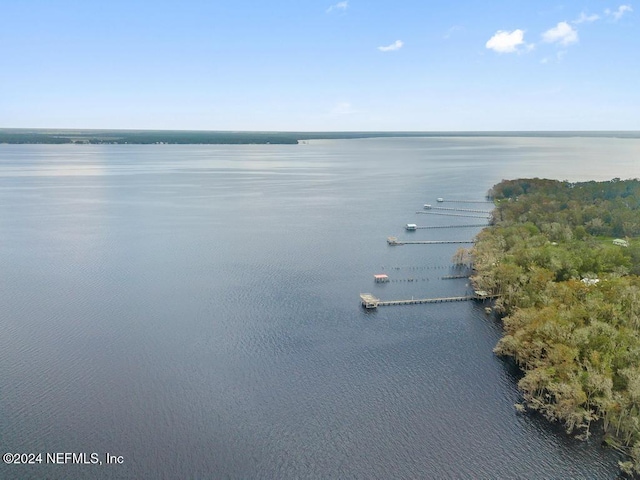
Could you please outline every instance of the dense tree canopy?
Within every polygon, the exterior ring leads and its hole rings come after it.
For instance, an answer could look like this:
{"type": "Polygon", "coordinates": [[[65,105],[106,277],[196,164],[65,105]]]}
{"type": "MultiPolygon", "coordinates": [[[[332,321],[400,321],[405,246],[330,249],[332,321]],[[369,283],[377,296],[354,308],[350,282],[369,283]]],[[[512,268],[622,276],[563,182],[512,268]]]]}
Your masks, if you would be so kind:
{"type": "Polygon", "coordinates": [[[640,276],[640,192],[640,181],[615,179],[605,182],[573,183],[542,179],[521,179],[501,182],[489,192],[496,204],[492,226],[481,232],[472,251],[476,272],[472,279],[476,288],[500,295],[495,307],[504,317],[504,335],[495,348],[497,354],[512,357],[525,372],[519,383],[526,407],[539,411],[549,419],[564,422],[568,432],[578,432],[583,439],[589,436],[591,423],[600,419],[610,444],[627,452],[632,460],[621,464],[624,470],[640,473],[640,276]]]}

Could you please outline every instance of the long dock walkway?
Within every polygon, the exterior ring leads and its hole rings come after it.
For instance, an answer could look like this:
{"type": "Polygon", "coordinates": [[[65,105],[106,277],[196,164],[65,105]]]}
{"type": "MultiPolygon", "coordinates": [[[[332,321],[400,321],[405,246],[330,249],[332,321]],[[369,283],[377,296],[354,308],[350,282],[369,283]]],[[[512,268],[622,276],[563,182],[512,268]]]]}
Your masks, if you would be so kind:
{"type": "Polygon", "coordinates": [[[477,224],[459,225],[455,225],[433,226],[417,226],[414,228],[419,229],[429,229],[450,228],[466,228],[485,227],[489,225],[485,223],[486,224],[477,224]]]}
{"type": "Polygon", "coordinates": [[[389,245],[396,245],[419,244],[472,244],[475,242],[471,240],[436,240],[414,241],[401,241],[394,237],[388,237],[387,241],[389,245]]]}
{"type": "Polygon", "coordinates": [[[490,213],[485,216],[475,215],[466,214],[446,213],[442,212],[424,211],[417,211],[416,214],[425,214],[432,215],[451,216],[462,217],[477,218],[481,218],[485,219],[490,217],[490,213]]]}
{"type": "Polygon", "coordinates": [[[456,199],[450,200],[446,199],[442,199],[439,203],[444,203],[442,202],[451,203],[467,203],[472,204],[470,203],[477,204],[494,204],[494,202],[489,200],[474,200],[456,199]]]}
{"type": "Polygon", "coordinates": [[[461,208],[439,207],[434,206],[429,208],[435,210],[456,211],[464,212],[477,213],[481,213],[489,215],[491,212],[485,211],[487,210],[473,209],[461,208]]]}
{"type": "Polygon", "coordinates": [[[361,294],[360,295],[362,306],[368,309],[373,309],[379,306],[389,306],[402,305],[421,304],[434,303],[455,302],[477,300],[484,300],[497,297],[497,295],[480,295],[478,294],[461,296],[430,298],[415,298],[403,300],[397,300],[383,301],[369,293],[361,294]]]}
{"type": "Polygon", "coordinates": [[[382,301],[378,301],[378,306],[385,306],[404,305],[415,304],[436,303],[451,302],[466,301],[471,300],[475,298],[474,296],[459,296],[457,297],[426,298],[419,299],[382,301]]]}

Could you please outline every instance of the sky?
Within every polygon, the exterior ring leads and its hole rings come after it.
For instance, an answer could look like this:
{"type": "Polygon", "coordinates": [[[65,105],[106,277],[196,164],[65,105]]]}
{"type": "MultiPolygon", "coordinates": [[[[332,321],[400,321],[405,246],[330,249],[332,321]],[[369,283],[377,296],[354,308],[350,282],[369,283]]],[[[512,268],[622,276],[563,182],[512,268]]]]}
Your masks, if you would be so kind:
{"type": "Polygon", "coordinates": [[[437,131],[640,130],[640,5],[617,1],[595,0],[559,2],[518,0],[430,2],[422,0],[369,1],[355,0],[236,0],[126,1],[2,0],[0,23],[0,128],[156,129],[282,131],[437,131]]]}

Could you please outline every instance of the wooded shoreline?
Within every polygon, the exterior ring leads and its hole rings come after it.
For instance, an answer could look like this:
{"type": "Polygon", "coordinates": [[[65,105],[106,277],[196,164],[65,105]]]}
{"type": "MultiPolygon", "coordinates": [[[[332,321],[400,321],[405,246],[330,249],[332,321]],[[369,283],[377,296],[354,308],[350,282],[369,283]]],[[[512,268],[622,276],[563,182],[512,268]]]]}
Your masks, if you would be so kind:
{"type": "Polygon", "coordinates": [[[497,355],[512,357],[524,373],[518,384],[524,400],[515,407],[522,411],[536,410],[550,420],[561,422],[568,432],[586,440],[593,422],[602,422],[607,443],[629,455],[629,461],[620,462],[621,469],[628,474],[640,474],[640,276],[640,179],[574,183],[536,178],[502,181],[489,192],[495,203],[492,225],[481,232],[471,252],[475,266],[474,287],[500,295],[495,310],[503,317],[504,335],[493,350],[497,355]]]}
{"type": "Polygon", "coordinates": [[[372,138],[451,137],[597,137],[624,138],[640,138],[640,132],[634,131],[537,131],[522,132],[516,131],[501,132],[497,131],[359,131],[317,132],[273,131],[224,131],[190,130],[127,130],[105,129],[34,129],[0,128],[0,144],[293,144],[304,143],[309,140],[354,139],[372,138]]]}

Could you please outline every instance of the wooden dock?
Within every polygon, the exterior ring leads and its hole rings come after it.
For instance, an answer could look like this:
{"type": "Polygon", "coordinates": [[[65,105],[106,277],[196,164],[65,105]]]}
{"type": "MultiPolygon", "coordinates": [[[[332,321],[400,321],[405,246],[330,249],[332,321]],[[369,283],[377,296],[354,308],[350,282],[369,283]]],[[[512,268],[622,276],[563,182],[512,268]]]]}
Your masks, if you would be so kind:
{"type": "Polygon", "coordinates": [[[458,225],[454,225],[432,226],[417,226],[414,228],[419,229],[428,229],[449,228],[467,228],[486,227],[489,225],[485,223],[486,224],[478,224],[458,225]]]}
{"type": "Polygon", "coordinates": [[[403,300],[396,300],[384,301],[368,293],[360,294],[362,306],[367,309],[374,309],[380,306],[387,306],[406,305],[421,304],[436,303],[455,302],[475,300],[481,301],[497,297],[497,295],[490,295],[486,294],[482,295],[478,293],[472,295],[449,297],[427,298],[415,298],[403,300]]]}
{"type": "Polygon", "coordinates": [[[465,212],[476,213],[481,213],[489,215],[492,212],[484,211],[486,210],[474,209],[462,208],[440,207],[432,207],[430,208],[434,210],[455,211],[465,212]]]}
{"type": "Polygon", "coordinates": [[[458,199],[450,200],[446,199],[442,199],[440,203],[446,202],[449,203],[459,203],[480,204],[494,204],[494,202],[489,200],[472,200],[458,199]]]}
{"type": "Polygon", "coordinates": [[[491,217],[490,213],[485,216],[476,215],[451,213],[440,212],[426,211],[417,211],[416,214],[438,215],[445,216],[467,217],[470,218],[481,218],[486,219],[491,217]]]}
{"type": "Polygon", "coordinates": [[[419,244],[427,245],[436,244],[472,244],[475,242],[471,240],[436,240],[414,241],[403,241],[399,240],[395,237],[388,237],[387,240],[388,244],[394,246],[398,245],[419,244]]]}
{"type": "Polygon", "coordinates": [[[457,297],[452,297],[430,298],[400,300],[384,301],[379,301],[377,306],[386,306],[403,305],[418,304],[435,303],[454,302],[474,300],[475,296],[459,296],[457,297]]]}

